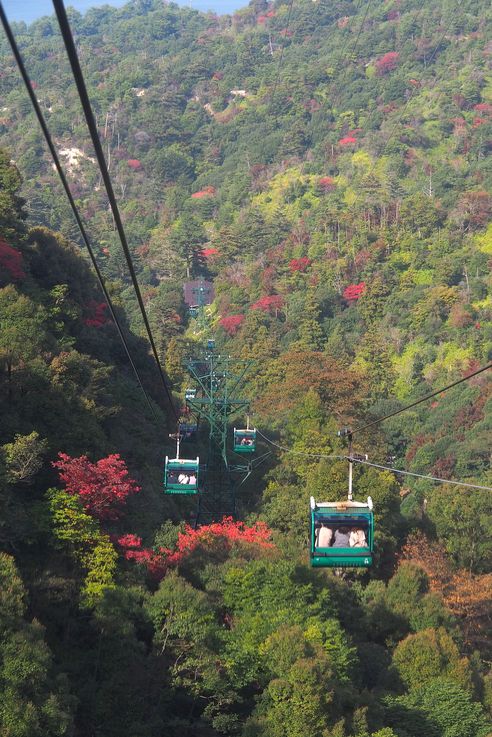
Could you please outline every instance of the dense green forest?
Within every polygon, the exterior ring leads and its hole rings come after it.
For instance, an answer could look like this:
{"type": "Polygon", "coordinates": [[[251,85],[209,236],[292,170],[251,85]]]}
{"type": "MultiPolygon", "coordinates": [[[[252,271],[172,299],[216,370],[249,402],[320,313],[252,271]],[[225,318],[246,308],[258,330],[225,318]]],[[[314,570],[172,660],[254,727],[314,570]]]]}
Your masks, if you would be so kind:
{"type": "MultiPolygon", "coordinates": [[[[492,56],[490,4],[483,1],[255,0],[232,16],[221,17],[151,0],[135,0],[119,10],[105,7],[69,16],[158,350],[179,407],[188,381],[182,361],[213,335],[221,352],[256,361],[244,387],[260,437],[258,451],[274,450],[239,490],[237,517],[193,528],[196,503],[162,494],[162,468],[174,427],[152,359],[55,18],[12,26],[54,139],[152,405],[145,403],[89,264],[6,40],[0,42],[0,737],[196,737],[490,737],[492,733],[492,475],[491,467],[492,381],[488,371],[393,418],[354,435],[354,449],[376,464],[472,485],[467,488],[358,464],[354,480],[355,496],[375,500],[375,564],[366,572],[314,570],[308,565],[309,499],[342,499],[346,494],[347,462],[326,457],[346,452],[336,430],[364,425],[482,367],[492,361],[492,56]],[[216,298],[195,320],[183,301],[183,282],[200,276],[214,282],[216,298]]],[[[206,455],[207,431],[203,427],[198,445],[201,459],[206,455]]]]}

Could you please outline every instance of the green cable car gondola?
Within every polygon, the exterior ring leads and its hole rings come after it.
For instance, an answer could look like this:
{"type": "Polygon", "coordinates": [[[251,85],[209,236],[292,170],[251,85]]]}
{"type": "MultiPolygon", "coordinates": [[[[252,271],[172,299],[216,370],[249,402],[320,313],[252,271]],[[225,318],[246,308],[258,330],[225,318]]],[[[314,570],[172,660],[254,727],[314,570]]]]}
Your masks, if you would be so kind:
{"type": "Polygon", "coordinates": [[[233,443],[233,448],[235,452],[242,454],[248,454],[256,451],[256,428],[250,429],[249,428],[243,429],[238,429],[234,428],[233,443]]]}
{"type": "Polygon", "coordinates": [[[166,494],[196,494],[198,491],[199,475],[199,458],[193,459],[183,459],[177,458],[171,459],[166,456],[165,462],[164,483],[164,489],[166,494]]]}
{"type": "Polygon", "coordinates": [[[374,533],[373,505],[370,496],[365,503],[348,500],[333,502],[317,502],[311,497],[310,563],[312,567],[329,567],[338,568],[361,567],[368,567],[373,563],[374,533]]]}

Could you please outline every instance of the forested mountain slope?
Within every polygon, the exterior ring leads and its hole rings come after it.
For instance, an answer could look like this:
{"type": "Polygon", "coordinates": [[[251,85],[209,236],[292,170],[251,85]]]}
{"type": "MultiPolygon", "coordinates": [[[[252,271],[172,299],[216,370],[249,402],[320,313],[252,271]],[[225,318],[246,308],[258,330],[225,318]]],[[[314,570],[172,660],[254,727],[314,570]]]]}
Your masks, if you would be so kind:
{"type": "MultiPolygon", "coordinates": [[[[0,693],[0,734],[10,737],[46,735],[241,735],[245,737],[486,737],[491,734],[492,496],[487,489],[447,486],[374,468],[356,468],[355,495],[375,500],[376,550],[372,571],[343,578],[307,568],[308,498],[344,498],[347,463],[325,457],[343,450],[335,432],[344,425],[360,426],[492,361],[491,230],[492,83],[489,4],[484,2],[254,2],[231,17],[219,17],[146,0],[70,16],[158,347],[178,397],[187,383],[180,361],[213,333],[220,350],[257,361],[247,383],[257,425],[278,447],[239,495],[242,523],[227,521],[193,530],[185,525],[193,504],[162,498],[160,477],[173,419],[166,415],[135,303],[54,18],[14,27],[32,82],[58,147],[159,419],[157,427],[131,374],[94,278],[77,247],[78,237],[5,40],[1,39],[0,163],[0,506],[0,693]],[[201,276],[214,280],[217,298],[198,323],[188,316],[181,293],[184,280],[201,276]]],[[[355,437],[355,449],[377,464],[490,488],[491,379],[488,372],[355,437]]]]}

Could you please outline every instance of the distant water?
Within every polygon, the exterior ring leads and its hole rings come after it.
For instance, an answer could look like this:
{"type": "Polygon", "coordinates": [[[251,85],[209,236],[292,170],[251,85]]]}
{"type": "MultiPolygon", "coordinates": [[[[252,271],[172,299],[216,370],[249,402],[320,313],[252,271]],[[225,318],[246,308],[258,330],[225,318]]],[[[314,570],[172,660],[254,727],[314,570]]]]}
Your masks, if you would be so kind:
{"type": "MultiPolygon", "coordinates": [[[[23,21],[30,23],[43,16],[55,14],[51,0],[3,0],[3,6],[10,21],[23,21]]],[[[211,10],[219,14],[231,13],[236,10],[247,5],[247,0],[182,0],[177,4],[204,11],[211,10]]],[[[72,6],[82,13],[93,7],[108,5],[119,7],[123,6],[127,0],[108,0],[100,2],[96,0],[66,0],[66,6],[72,6]]]]}

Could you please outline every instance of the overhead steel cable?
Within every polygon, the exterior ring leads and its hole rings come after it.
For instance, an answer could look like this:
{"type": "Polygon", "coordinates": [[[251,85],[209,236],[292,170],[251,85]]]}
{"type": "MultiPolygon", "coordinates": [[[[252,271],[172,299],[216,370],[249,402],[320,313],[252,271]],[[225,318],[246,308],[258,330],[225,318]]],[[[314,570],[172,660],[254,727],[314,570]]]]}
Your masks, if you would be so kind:
{"type": "Polygon", "coordinates": [[[345,460],[349,457],[345,455],[330,454],[326,454],[312,453],[304,451],[298,451],[281,445],[264,435],[261,431],[257,429],[257,433],[267,442],[271,445],[285,452],[295,455],[299,455],[305,457],[311,457],[327,459],[332,460],[345,460]]]}
{"type": "Polygon", "coordinates": [[[492,491],[492,487],[441,478],[407,471],[402,469],[398,469],[381,464],[372,463],[365,459],[356,456],[314,453],[299,451],[280,445],[266,436],[257,429],[258,434],[267,442],[273,446],[289,454],[307,457],[312,457],[325,460],[347,460],[354,463],[358,463],[397,474],[415,477],[439,483],[455,485],[468,488],[483,490],[492,491]]]}
{"type": "Polygon", "coordinates": [[[492,491],[492,487],[452,480],[411,472],[405,470],[397,469],[380,464],[373,463],[366,460],[354,457],[349,459],[353,462],[380,469],[390,471],[396,474],[405,475],[432,481],[435,482],[482,490],[492,491]]]}
{"type": "Polygon", "coordinates": [[[92,141],[101,175],[103,179],[116,227],[129,270],[132,283],[138,302],[151,348],[157,365],[162,384],[176,420],[179,416],[173,401],[172,394],[168,386],[158,354],[134,267],[126,236],[100,140],[98,131],[71,31],[63,0],[52,0],[78,92],[92,141]]]}
{"type": "Polygon", "coordinates": [[[440,394],[460,384],[465,382],[478,375],[492,368],[492,363],[490,363],[460,379],[419,399],[400,409],[354,429],[349,431],[352,435],[374,426],[392,417],[394,417],[440,394]]]}
{"type": "Polygon", "coordinates": [[[0,3],[0,19],[22,78],[50,152],[82,237],[110,312],[130,364],[148,405],[156,421],[159,422],[159,418],[151,401],[143,385],[140,375],[131,355],[130,349],[98,265],[88,236],[81,219],[67,180],[63,170],[44,117],[31,85],[25,66],[1,2],[0,3]]]}

